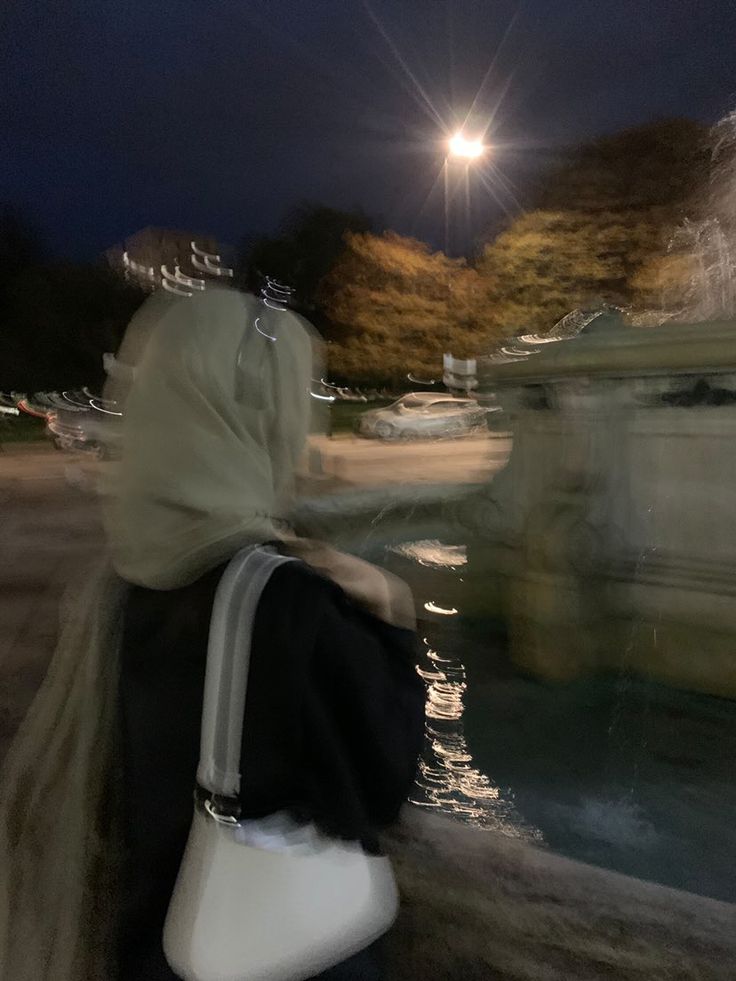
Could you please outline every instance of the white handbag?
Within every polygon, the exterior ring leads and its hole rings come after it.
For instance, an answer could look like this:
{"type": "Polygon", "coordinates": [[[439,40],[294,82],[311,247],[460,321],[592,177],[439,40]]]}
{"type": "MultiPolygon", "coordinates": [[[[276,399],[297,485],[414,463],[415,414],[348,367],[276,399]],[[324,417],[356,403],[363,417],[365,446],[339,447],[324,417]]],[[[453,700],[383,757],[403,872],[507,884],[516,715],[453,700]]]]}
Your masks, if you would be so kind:
{"type": "Polygon", "coordinates": [[[240,755],[253,621],[260,596],[274,569],[290,559],[262,547],[243,549],[230,563],[218,587],[214,603],[208,643],[197,801],[191,830],[166,920],[163,940],[166,957],[173,970],[187,981],[303,981],[358,952],[389,929],[398,911],[398,895],[390,863],[386,857],[367,855],[359,844],[324,837],[314,825],[298,825],[284,812],[259,820],[238,820],[237,797],[241,783],[240,755]]]}

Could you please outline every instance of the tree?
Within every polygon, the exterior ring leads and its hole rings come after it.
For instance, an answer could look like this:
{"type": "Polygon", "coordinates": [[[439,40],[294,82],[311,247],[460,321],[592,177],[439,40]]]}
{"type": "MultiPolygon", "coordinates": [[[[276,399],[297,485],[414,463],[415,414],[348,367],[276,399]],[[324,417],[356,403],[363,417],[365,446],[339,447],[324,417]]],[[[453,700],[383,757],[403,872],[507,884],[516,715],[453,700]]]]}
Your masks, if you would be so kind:
{"type": "Polygon", "coordinates": [[[638,278],[644,266],[666,255],[668,244],[685,215],[706,166],[706,130],[697,123],[673,120],[633,129],[574,150],[560,166],[548,176],[535,198],[535,207],[514,220],[509,228],[485,247],[476,267],[489,301],[494,303],[498,326],[519,331],[543,331],[571,309],[602,301],[627,306],[642,296],[638,278]]]}
{"type": "Polygon", "coordinates": [[[628,129],[574,148],[564,155],[559,165],[548,174],[533,195],[533,207],[545,210],[565,210],[570,208],[590,213],[613,211],[624,212],[660,207],[679,214],[697,190],[708,168],[709,136],[707,126],[685,119],[669,119],[628,129]]]}
{"type": "Polygon", "coordinates": [[[258,292],[265,276],[270,276],[294,288],[297,306],[320,327],[323,323],[324,315],[317,298],[318,285],[337,260],[344,247],[344,237],[347,232],[366,232],[371,230],[374,222],[361,210],[343,211],[320,205],[304,204],[292,210],[283,221],[278,236],[260,238],[246,250],[240,262],[249,288],[258,292]]]}
{"type": "Polygon", "coordinates": [[[3,306],[14,280],[26,270],[41,264],[45,258],[45,251],[39,235],[33,225],[20,211],[9,205],[0,206],[0,311],[3,306]]]}
{"type": "Polygon", "coordinates": [[[29,391],[101,384],[103,378],[102,353],[116,349],[127,324],[145,295],[122,280],[116,273],[102,265],[91,266],[56,263],[46,263],[21,270],[10,285],[3,307],[3,321],[0,336],[0,389],[29,391]]]}
{"type": "Polygon", "coordinates": [[[115,350],[127,323],[144,296],[138,290],[128,285],[106,266],[70,264],[50,261],[40,238],[28,220],[13,207],[0,207],[0,390],[29,391],[100,383],[103,377],[102,354],[108,350],[115,350]]]}
{"type": "Polygon", "coordinates": [[[458,357],[477,353],[495,329],[485,321],[479,304],[478,275],[462,260],[450,259],[441,252],[432,253],[424,243],[388,232],[380,236],[369,234],[346,234],[344,252],[321,285],[319,298],[330,321],[329,370],[337,379],[364,384],[394,384],[404,381],[409,371],[432,379],[441,376],[443,353],[450,350],[458,357]]]}

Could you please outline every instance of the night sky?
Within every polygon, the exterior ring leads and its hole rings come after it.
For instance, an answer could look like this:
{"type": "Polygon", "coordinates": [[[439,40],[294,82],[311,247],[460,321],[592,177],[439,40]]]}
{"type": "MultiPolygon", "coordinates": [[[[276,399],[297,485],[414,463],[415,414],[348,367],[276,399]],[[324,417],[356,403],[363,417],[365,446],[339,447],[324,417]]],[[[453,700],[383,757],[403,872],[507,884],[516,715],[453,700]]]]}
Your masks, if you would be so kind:
{"type": "Polygon", "coordinates": [[[0,196],[29,212],[57,253],[86,259],[149,223],[211,233],[234,244],[244,236],[273,230],[286,209],[303,199],[344,207],[359,205],[391,228],[441,244],[443,218],[441,185],[432,187],[442,161],[442,141],[473,106],[473,125],[487,126],[497,172],[489,192],[475,180],[473,204],[476,224],[515,208],[530,174],[565,144],[664,116],[681,115],[711,122],[736,104],[736,1],[722,0],[398,0],[3,0],[0,22],[2,50],[0,196]]]}

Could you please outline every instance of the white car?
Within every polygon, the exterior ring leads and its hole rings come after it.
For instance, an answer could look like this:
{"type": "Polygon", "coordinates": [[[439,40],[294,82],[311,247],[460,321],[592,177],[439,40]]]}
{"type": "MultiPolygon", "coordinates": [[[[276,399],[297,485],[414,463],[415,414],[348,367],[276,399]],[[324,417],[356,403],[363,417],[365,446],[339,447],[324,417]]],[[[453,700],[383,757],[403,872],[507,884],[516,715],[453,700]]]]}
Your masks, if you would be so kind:
{"type": "Polygon", "coordinates": [[[473,399],[457,397],[447,394],[421,393],[408,393],[387,407],[367,411],[360,416],[356,427],[358,435],[389,440],[396,439],[436,438],[462,437],[487,426],[487,412],[499,411],[494,407],[486,409],[473,399]]]}

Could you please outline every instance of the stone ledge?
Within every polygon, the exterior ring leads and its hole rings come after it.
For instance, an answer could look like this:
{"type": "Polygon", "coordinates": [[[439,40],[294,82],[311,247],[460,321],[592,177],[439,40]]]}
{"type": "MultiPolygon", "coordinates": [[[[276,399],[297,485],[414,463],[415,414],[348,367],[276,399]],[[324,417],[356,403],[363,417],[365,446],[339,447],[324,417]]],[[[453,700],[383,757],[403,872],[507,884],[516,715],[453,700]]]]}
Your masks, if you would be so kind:
{"type": "Polygon", "coordinates": [[[594,981],[605,979],[633,981],[733,981],[736,958],[736,906],[668,888],[566,859],[524,843],[407,808],[401,826],[388,836],[387,847],[395,862],[403,902],[398,924],[390,936],[393,965],[391,981],[594,981]]]}
{"type": "Polygon", "coordinates": [[[674,324],[645,328],[613,326],[599,332],[583,333],[571,339],[545,344],[522,359],[503,363],[495,363],[486,358],[478,358],[478,375],[481,385],[531,383],[535,381],[549,381],[570,376],[611,377],[680,373],[693,374],[736,372],[736,324],[728,321],[699,324],[674,324]]]}

